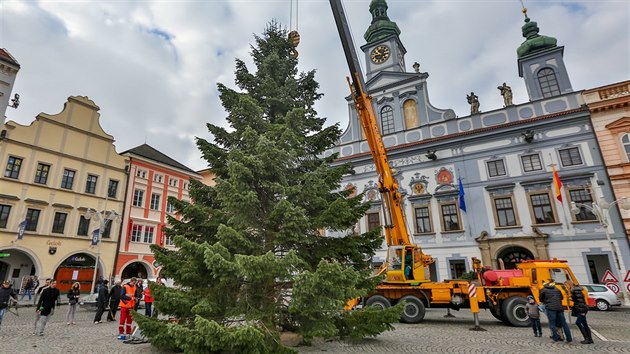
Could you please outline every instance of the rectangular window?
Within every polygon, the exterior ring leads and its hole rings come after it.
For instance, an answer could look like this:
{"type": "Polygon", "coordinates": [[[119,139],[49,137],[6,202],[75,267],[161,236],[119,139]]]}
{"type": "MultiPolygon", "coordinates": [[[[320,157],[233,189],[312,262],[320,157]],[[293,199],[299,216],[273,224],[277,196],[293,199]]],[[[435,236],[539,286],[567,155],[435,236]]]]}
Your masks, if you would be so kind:
{"type": "Polygon", "coordinates": [[[454,279],[459,279],[466,273],[466,269],[465,260],[449,260],[450,273],[453,280],[454,279]]]}
{"type": "Polygon", "coordinates": [[[88,175],[86,183],[85,193],[95,194],[96,185],[98,177],[93,175],[88,175]]]}
{"type": "Polygon", "coordinates": [[[39,218],[40,214],[40,210],[36,209],[29,209],[31,208],[27,209],[26,220],[27,224],[25,230],[28,231],[36,231],[39,218]]]}
{"type": "Polygon", "coordinates": [[[159,210],[160,198],[160,194],[152,193],[151,198],[150,205],[150,209],[153,210],[159,210]]]}
{"type": "Polygon", "coordinates": [[[168,246],[172,246],[174,245],[173,238],[171,236],[167,235],[165,235],[165,245],[168,246]]]}
{"type": "Polygon", "coordinates": [[[47,183],[47,178],[49,173],[50,167],[50,165],[41,163],[39,163],[37,167],[37,168],[35,176],[34,183],[45,184],[47,183]]]}
{"type": "Polygon", "coordinates": [[[110,238],[113,221],[112,220],[108,220],[105,225],[105,227],[101,236],[103,238],[110,238]]]}
{"type": "Polygon", "coordinates": [[[425,206],[426,207],[417,207],[414,209],[416,222],[416,233],[428,233],[433,232],[430,218],[429,207],[425,206]]]}
{"type": "Polygon", "coordinates": [[[143,227],[142,225],[138,225],[134,224],[132,227],[131,238],[131,242],[141,242],[142,233],[143,227]]]}
{"type": "Polygon", "coordinates": [[[144,194],[144,190],[137,189],[134,191],[134,195],[132,205],[138,207],[142,207],[143,205],[144,194]]]}
{"type": "Polygon", "coordinates": [[[495,210],[497,218],[497,226],[501,227],[512,226],[517,225],[516,220],[514,209],[511,197],[503,197],[499,198],[494,199],[495,210]]]}
{"type": "Polygon", "coordinates": [[[542,170],[542,165],[539,154],[533,154],[531,155],[525,155],[521,157],[521,160],[524,172],[529,172],[542,170]]]}
{"type": "Polygon", "coordinates": [[[168,213],[174,213],[175,211],[175,207],[169,202],[167,202],[166,211],[168,213]]]}
{"type": "Polygon", "coordinates": [[[143,242],[145,243],[149,243],[149,244],[153,243],[154,231],[154,227],[152,226],[145,226],[143,242]]]}
{"type": "Polygon", "coordinates": [[[64,169],[64,171],[61,184],[61,188],[68,189],[72,189],[73,185],[74,175],[75,177],[75,171],[66,169],[64,169]]]}
{"type": "Polygon", "coordinates": [[[503,160],[497,160],[493,161],[488,161],[487,164],[488,169],[489,177],[492,177],[505,176],[506,174],[505,166],[503,160]]]}
{"type": "Polygon", "coordinates": [[[53,223],[52,232],[53,233],[58,233],[63,234],[67,217],[67,213],[56,212],[55,215],[53,223]]]}
{"type": "Polygon", "coordinates": [[[534,216],[534,223],[537,224],[555,223],[556,221],[549,195],[546,191],[545,193],[531,194],[530,199],[534,216]]]}
{"type": "Polygon", "coordinates": [[[590,207],[592,205],[593,201],[590,191],[587,189],[573,189],[569,191],[571,201],[576,203],[576,207],[580,209],[578,214],[573,214],[575,221],[582,221],[597,220],[596,215],[590,210],[586,206],[590,207]]]}
{"type": "Polygon", "coordinates": [[[136,173],[136,176],[141,179],[146,179],[146,177],[147,171],[145,170],[138,169],[136,173]]]}
{"type": "Polygon", "coordinates": [[[570,166],[581,165],[583,164],[581,157],[580,152],[578,147],[573,147],[567,149],[559,150],[559,153],[562,166],[566,167],[570,166]]]}
{"type": "Polygon", "coordinates": [[[111,198],[116,198],[117,193],[118,181],[109,179],[108,193],[108,197],[111,198]]]}
{"type": "Polygon", "coordinates": [[[368,232],[369,231],[371,231],[377,228],[379,229],[381,228],[380,217],[378,212],[374,213],[367,213],[368,232]]]}
{"type": "Polygon", "coordinates": [[[461,230],[460,222],[456,203],[446,204],[441,205],[442,217],[444,231],[457,231],[461,230]]]}
{"type": "Polygon", "coordinates": [[[7,205],[0,205],[0,228],[6,228],[7,226],[9,216],[11,208],[11,206],[7,205]]]}
{"type": "Polygon", "coordinates": [[[5,177],[16,179],[19,177],[19,174],[23,159],[11,156],[10,155],[5,171],[5,177]]]}
{"type": "Polygon", "coordinates": [[[87,236],[88,234],[89,224],[90,220],[86,219],[84,215],[81,215],[80,217],[79,224],[77,232],[77,235],[82,236],[87,236]]]}
{"type": "Polygon", "coordinates": [[[153,178],[154,182],[161,183],[163,182],[163,175],[155,173],[153,178]]]}

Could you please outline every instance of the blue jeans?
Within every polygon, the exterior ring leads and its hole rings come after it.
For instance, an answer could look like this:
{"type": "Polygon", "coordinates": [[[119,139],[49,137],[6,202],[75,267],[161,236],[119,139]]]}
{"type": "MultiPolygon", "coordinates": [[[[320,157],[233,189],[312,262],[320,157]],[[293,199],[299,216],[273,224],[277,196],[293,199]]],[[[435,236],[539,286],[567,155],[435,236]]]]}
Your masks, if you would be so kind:
{"type": "Polygon", "coordinates": [[[560,339],[557,333],[557,327],[561,327],[563,329],[565,336],[567,342],[572,342],[572,336],[564,315],[564,311],[556,311],[547,309],[547,314],[549,321],[549,326],[552,333],[552,339],[555,341],[559,341],[560,339]]]}
{"type": "Polygon", "coordinates": [[[21,297],[20,300],[23,300],[26,294],[27,295],[28,293],[28,298],[30,302],[31,299],[32,289],[25,289],[24,292],[21,297]]]}
{"type": "Polygon", "coordinates": [[[541,323],[539,318],[530,318],[530,319],[532,323],[532,327],[535,335],[542,335],[542,330],[541,323]]]}
{"type": "Polygon", "coordinates": [[[0,325],[1,325],[4,315],[6,312],[7,308],[3,308],[1,309],[0,310],[0,325]]]}

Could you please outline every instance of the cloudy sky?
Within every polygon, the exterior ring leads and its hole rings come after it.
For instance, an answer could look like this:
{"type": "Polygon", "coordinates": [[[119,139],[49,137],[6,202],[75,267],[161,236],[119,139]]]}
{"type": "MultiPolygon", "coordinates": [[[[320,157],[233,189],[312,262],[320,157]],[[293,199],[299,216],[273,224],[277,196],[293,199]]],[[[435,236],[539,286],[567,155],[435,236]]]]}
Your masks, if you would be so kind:
{"type": "MultiPolygon", "coordinates": [[[[324,0],[139,0],[82,1],[78,0],[34,1],[0,0],[0,47],[7,49],[22,65],[13,91],[21,95],[20,109],[7,108],[7,118],[28,125],[38,113],[58,114],[69,95],[87,96],[100,106],[101,124],[106,132],[115,137],[117,150],[121,152],[145,142],[194,169],[206,168],[194,144],[194,136],[211,139],[204,125],[208,122],[225,126],[225,114],[218,99],[216,86],[218,82],[233,86],[234,58],[240,58],[251,64],[248,55],[254,34],[260,34],[268,21],[275,19],[286,25],[297,26],[302,38],[299,46],[301,71],[315,69],[324,97],[317,106],[320,115],[344,128],[348,125],[345,97],[348,93],[345,79],[347,68],[328,2],[324,0]],[[292,1],[299,14],[290,19],[292,1]]],[[[467,116],[466,92],[474,91],[480,97],[481,109],[487,111],[501,107],[502,100],[496,87],[504,81],[513,87],[515,104],[527,101],[524,83],[518,76],[516,49],[523,40],[521,33],[523,17],[519,0],[389,0],[389,16],[401,29],[401,39],[407,49],[406,62],[410,72],[412,63],[419,62],[421,72],[429,72],[428,86],[431,103],[441,109],[453,108],[458,116],[467,116]]],[[[565,46],[564,57],[574,90],[586,89],[630,79],[630,6],[628,0],[525,0],[529,16],[539,24],[541,34],[556,37],[559,45],[565,46]]],[[[363,35],[370,23],[369,0],[344,0],[357,48],[365,43],[363,35]]]]}

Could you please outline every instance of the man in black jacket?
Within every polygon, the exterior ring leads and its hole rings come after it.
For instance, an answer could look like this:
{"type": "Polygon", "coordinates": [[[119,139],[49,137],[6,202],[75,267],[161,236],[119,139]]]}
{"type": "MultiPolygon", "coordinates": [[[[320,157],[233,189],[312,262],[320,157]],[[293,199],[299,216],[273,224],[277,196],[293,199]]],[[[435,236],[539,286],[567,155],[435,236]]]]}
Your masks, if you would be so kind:
{"type": "Polygon", "coordinates": [[[97,324],[101,323],[102,314],[107,306],[109,299],[109,290],[107,285],[108,281],[103,279],[98,290],[97,303],[97,311],[94,319],[94,323],[97,324]]]}
{"type": "Polygon", "coordinates": [[[144,292],[143,281],[140,277],[137,282],[136,287],[135,295],[136,301],[134,305],[134,310],[137,311],[139,305],[144,295],[144,292]]]}
{"type": "Polygon", "coordinates": [[[110,289],[109,298],[109,310],[107,316],[107,321],[116,321],[115,317],[119,306],[120,299],[122,287],[121,288],[121,283],[119,280],[115,282],[115,285],[110,289]]]}
{"type": "Polygon", "coordinates": [[[544,303],[552,336],[551,338],[556,342],[561,340],[557,332],[557,327],[561,327],[563,329],[567,343],[572,342],[572,336],[564,314],[564,309],[562,304],[563,296],[561,291],[560,291],[551,280],[543,284],[544,286],[539,295],[540,301],[544,303]]]}
{"type": "MultiPolygon", "coordinates": [[[[49,287],[43,290],[37,305],[36,307],[36,311],[40,316],[41,328],[40,326],[39,335],[42,336],[44,335],[44,330],[49,318],[49,316],[53,314],[55,305],[60,306],[60,293],[56,286],[56,280],[52,279],[49,287]]],[[[34,331],[33,334],[37,334],[34,331]]]]}
{"type": "Polygon", "coordinates": [[[11,281],[5,280],[0,287],[0,326],[7,309],[10,305],[10,301],[17,301],[17,294],[11,286],[11,281]]]}

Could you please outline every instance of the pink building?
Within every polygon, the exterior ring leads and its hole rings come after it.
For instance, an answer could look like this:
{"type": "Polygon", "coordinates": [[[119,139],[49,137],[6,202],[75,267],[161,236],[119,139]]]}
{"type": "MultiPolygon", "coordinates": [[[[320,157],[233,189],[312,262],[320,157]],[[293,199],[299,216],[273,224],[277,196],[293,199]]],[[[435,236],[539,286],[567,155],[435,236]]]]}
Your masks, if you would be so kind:
{"type": "Polygon", "coordinates": [[[125,206],[118,254],[115,265],[116,279],[126,279],[134,276],[152,280],[159,275],[159,268],[150,249],[150,244],[157,244],[166,248],[174,247],[171,239],[162,232],[167,225],[167,215],[176,216],[173,206],[168,201],[168,197],[175,197],[180,200],[189,201],[189,182],[190,178],[201,180],[201,176],[196,172],[155,149],[147,144],[144,144],[121,153],[129,160],[129,176],[126,191],[125,206]]]}

